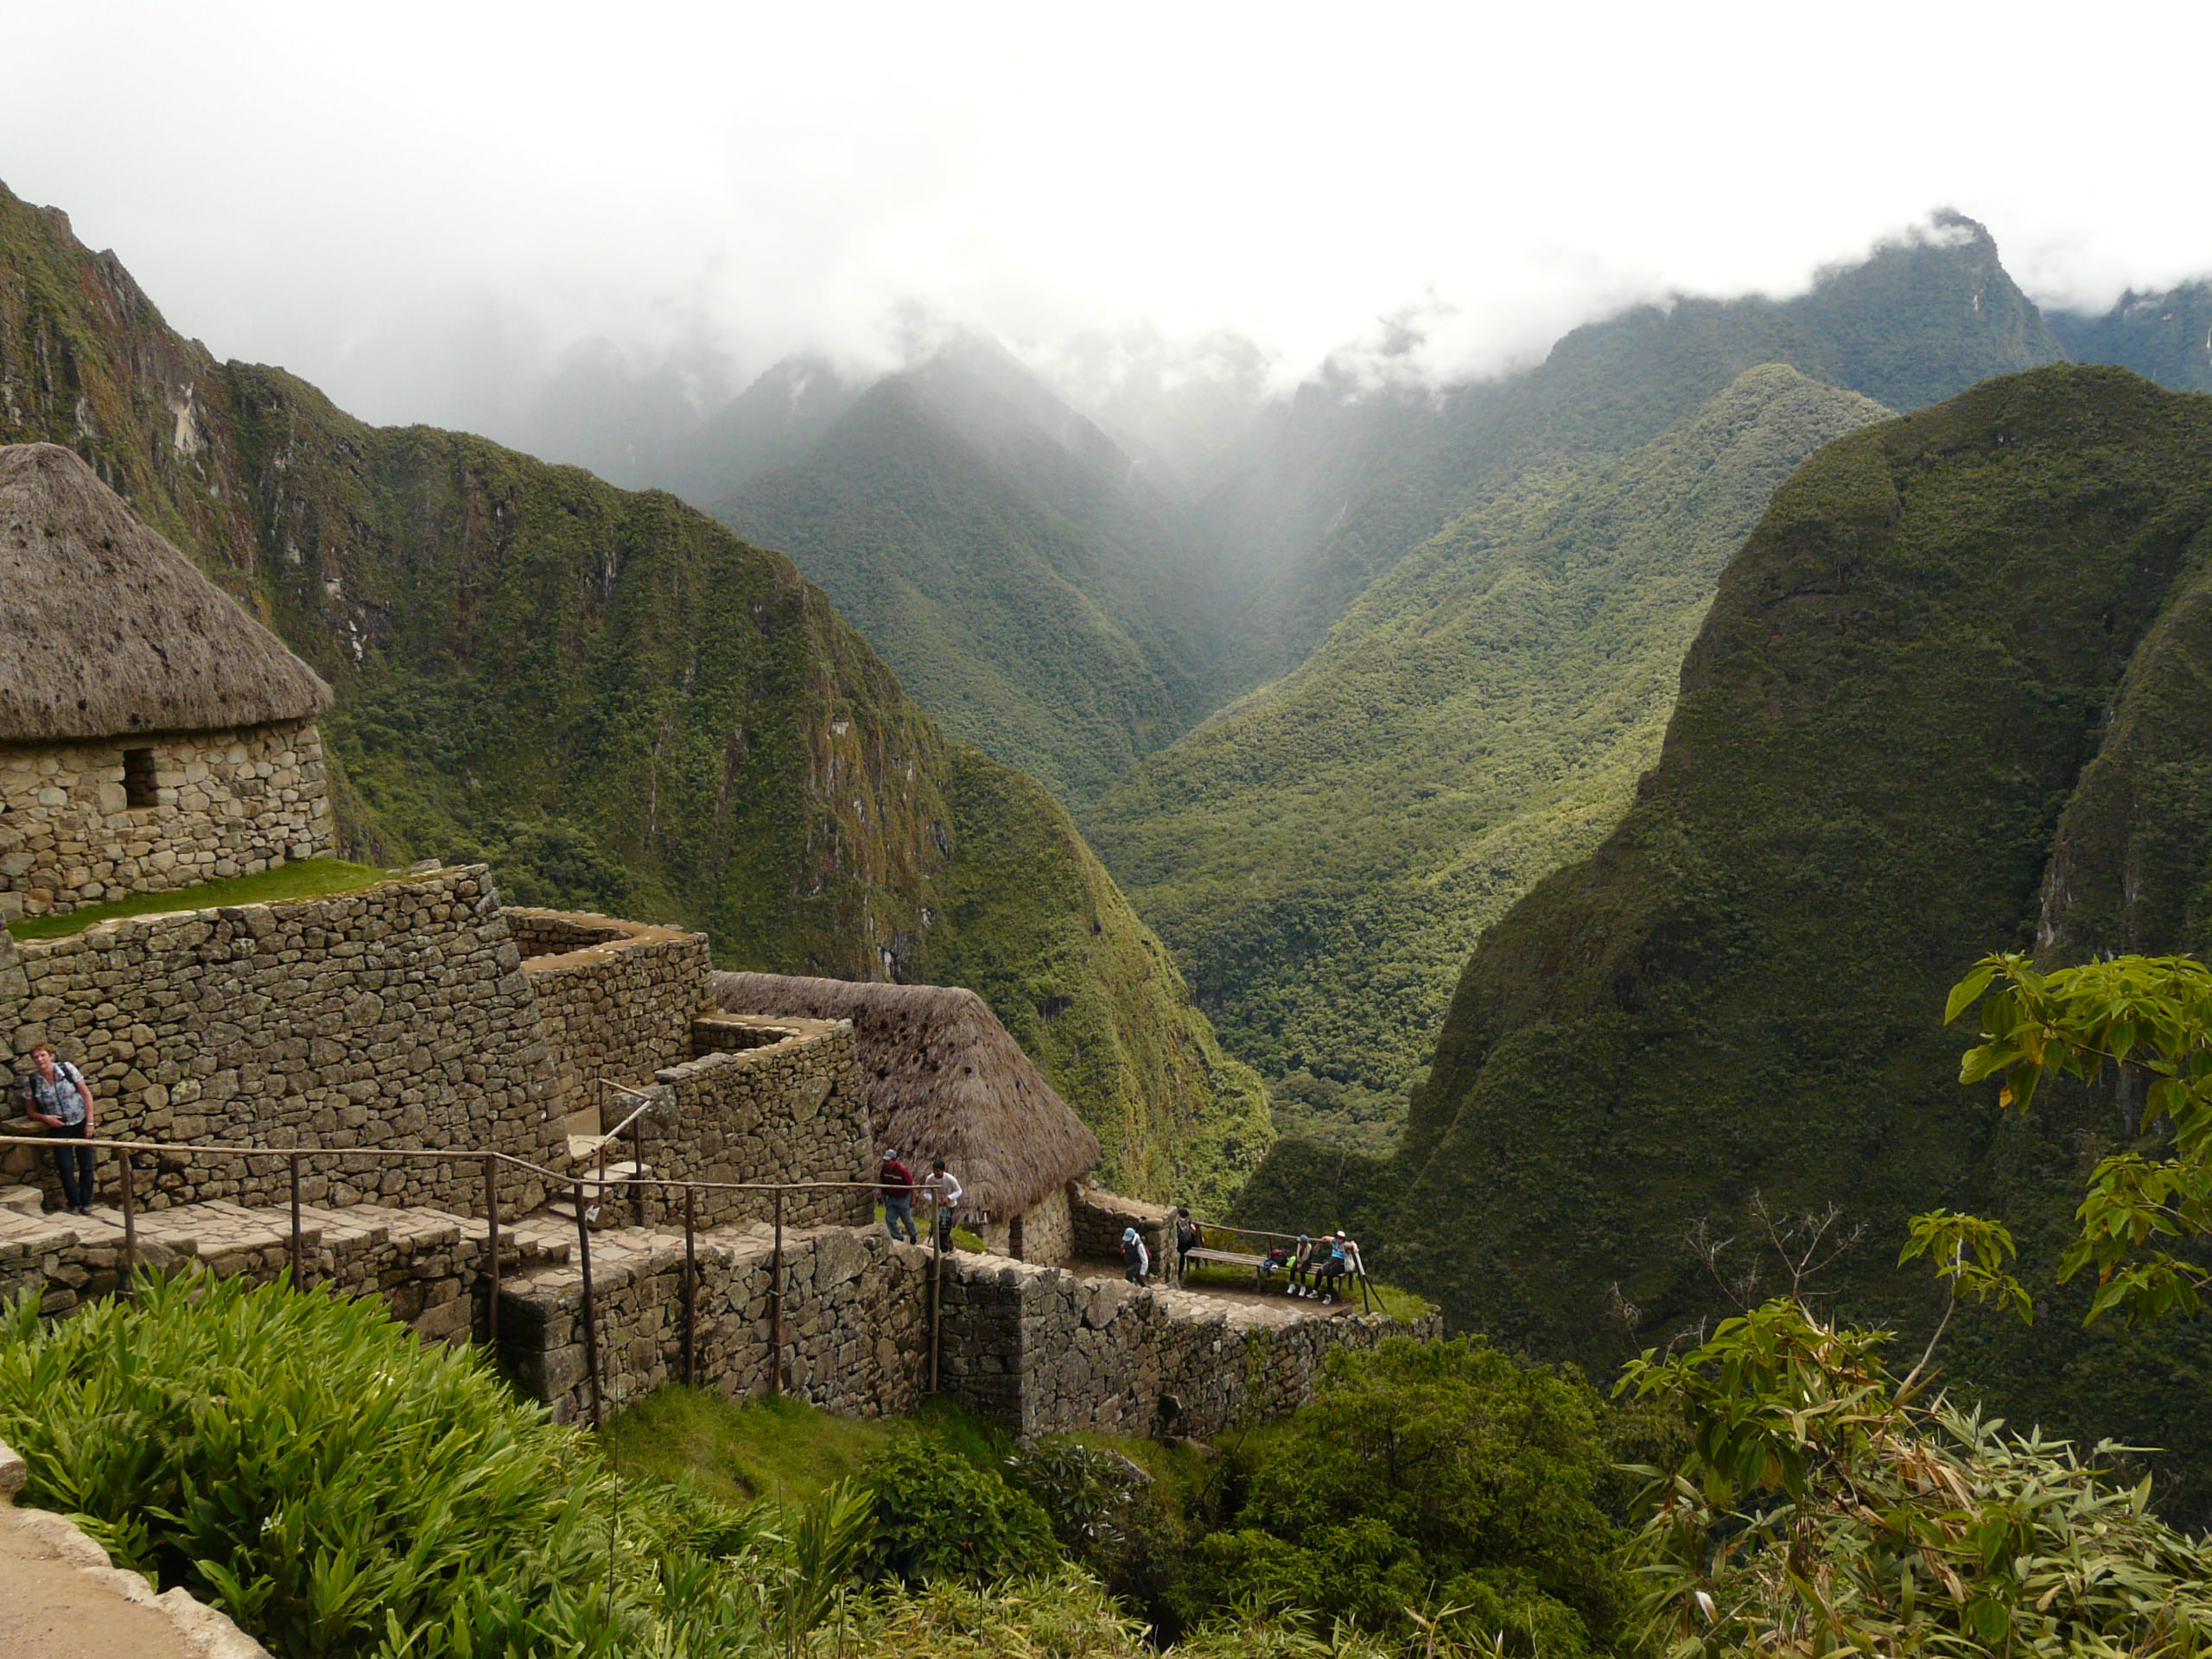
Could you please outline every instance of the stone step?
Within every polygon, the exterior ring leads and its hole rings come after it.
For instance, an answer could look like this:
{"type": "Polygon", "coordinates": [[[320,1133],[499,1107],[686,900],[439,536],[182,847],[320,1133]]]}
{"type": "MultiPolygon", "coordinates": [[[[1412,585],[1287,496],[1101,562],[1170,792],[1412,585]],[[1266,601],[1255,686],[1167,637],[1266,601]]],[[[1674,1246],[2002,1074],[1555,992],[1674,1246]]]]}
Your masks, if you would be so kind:
{"type": "Polygon", "coordinates": [[[27,1216],[37,1216],[42,1212],[44,1206],[43,1195],[38,1187],[18,1185],[0,1188],[0,1211],[27,1216]]]}

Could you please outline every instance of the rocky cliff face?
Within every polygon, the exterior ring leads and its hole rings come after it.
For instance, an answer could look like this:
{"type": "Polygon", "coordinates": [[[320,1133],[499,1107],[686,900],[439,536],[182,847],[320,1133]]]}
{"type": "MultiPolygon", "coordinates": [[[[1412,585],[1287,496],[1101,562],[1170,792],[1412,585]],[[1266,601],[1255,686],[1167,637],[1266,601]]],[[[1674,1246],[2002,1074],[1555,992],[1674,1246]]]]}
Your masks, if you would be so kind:
{"type": "Polygon", "coordinates": [[[224,363],[174,333],[114,257],[80,246],[63,215],[0,193],[0,442],[65,442],[331,681],[340,700],[327,727],[341,831],[366,856],[486,856],[515,899],[582,904],[704,925],[723,965],[861,977],[914,977],[950,968],[1016,987],[1030,1006],[999,1009],[1018,1033],[1041,1006],[1093,1033],[1082,1072],[1047,1044],[1037,1057],[1109,1147],[1103,1173],[1160,1192],[1221,1192],[1241,1175],[1220,1148],[1264,1149],[1265,1108],[1251,1075],[1223,1058],[1171,967],[1135,979],[1113,964],[1159,950],[1037,784],[991,767],[982,792],[1014,804],[1019,846],[960,822],[956,801],[991,764],[944,739],[867,645],[782,556],[749,545],[665,493],[632,493],[463,434],[367,427],[281,369],[224,363]],[[1204,1064],[1179,1071],[1141,1059],[1169,1039],[1195,1044],[1204,1064]],[[975,897],[1041,870],[1053,875],[979,906],[975,897]]]}

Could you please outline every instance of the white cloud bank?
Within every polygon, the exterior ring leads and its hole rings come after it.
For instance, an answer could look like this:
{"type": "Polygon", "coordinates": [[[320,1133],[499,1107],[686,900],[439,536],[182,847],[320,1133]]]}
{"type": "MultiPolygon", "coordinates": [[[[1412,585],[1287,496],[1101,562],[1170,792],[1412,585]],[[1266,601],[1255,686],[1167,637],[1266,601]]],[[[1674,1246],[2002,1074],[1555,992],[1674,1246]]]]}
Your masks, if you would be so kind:
{"type": "Polygon", "coordinates": [[[86,241],[115,247],[177,323],[223,355],[285,363],[368,417],[497,426],[565,350],[601,340],[639,359],[747,373],[795,348],[882,361],[916,309],[1048,352],[1084,332],[1153,326],[1172,336],[1249,335],[1291,372],[1409,308],[1446,319],[1427,359],[1439,374],[1477,374],[1528,356],[1573,322],[1664,290],[1783,292],[1946,204],[1989,222],[2014,273],[2041,298],[2093,303],[2212,269],[2212,216],[2202,209],[2190,71],[2212,40],[2202,7],[2145,5],[2114,29],[2086,8],[1885,3],[1796,9],[1764,4],[990,7],[385,3],[0,0],[0,181],[68,210],[86,241]]]}

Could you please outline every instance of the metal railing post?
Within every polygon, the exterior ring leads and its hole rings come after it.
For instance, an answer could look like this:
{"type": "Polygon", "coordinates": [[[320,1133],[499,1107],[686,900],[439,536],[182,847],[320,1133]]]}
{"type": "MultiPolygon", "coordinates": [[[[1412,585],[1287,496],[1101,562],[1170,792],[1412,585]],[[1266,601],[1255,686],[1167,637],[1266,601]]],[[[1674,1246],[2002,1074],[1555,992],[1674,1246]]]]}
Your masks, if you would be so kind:
{"type": "Polygon", "coordinates": [[[583,1194],[585,1184],[580,1178],[574,1182],[573,1192],[579,1243],[582,1284],[582,1306],[592,1424],[595,1430],[602,1427],[603,1406],[591,1270],[588,1223],[583,1194]]]}
{"type": "Polygon", "coordinates": [[[783,1264],[784,1190],[779,1185],[775,1192],[770,1295],[772,1319],[772,1368],[769,1389],[771,1395],[780,1395],[784,1390],[784,1351],[783,1264]]]}
{"type": "Polygon", "coordinates": [[[938,1205],[932,1203],[931,1218],[933,1242],[930,1287],[930,1393],[935,1395],[939,1389],[944,1229],[939,1223],[938,1205]]]}
{"type": "Polygon", "coordinates": [[[696,1187],[687,1184],[684,1189],[684,1223],[685,1261],[683,1287],[683,1357],[684,1382],[688,1386],[696,1382],[696,1187]]]}
{"type": "Polygon", "coordinates": [[[121,1200],[124,1224],[122,1294],[127,1298],[134,1294],[133,1284],[137,1265],[135,1189],[131,1155],[128,1151],[120,1154],[121,1200]]]}
{"type": "Polygon", "coordinates": [[[305,1284],[302,1259],[302,1160],[300,1153],[295,1152],[289,1155],[289,1249],[290,1280],[294,1289],[302,1288],[305,1284]]]}
{"type": "Polygon", "coordinates": [[[500,1254],[499,1222],[496,1179],[498,1162],[497,1154],[486,1152],[483,1158],[486,1228],[485,1272],[486,1285],[486,1344],[496,1351],[498,1340],[499,1301],[500,1291],[500,1254]]]}

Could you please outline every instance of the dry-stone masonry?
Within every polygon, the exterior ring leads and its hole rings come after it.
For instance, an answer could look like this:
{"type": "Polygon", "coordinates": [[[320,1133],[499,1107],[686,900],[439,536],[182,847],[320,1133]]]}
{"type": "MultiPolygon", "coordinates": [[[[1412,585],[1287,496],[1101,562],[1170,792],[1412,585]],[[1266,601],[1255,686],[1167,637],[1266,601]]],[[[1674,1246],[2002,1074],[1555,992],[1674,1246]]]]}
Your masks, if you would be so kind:
{"type": "MultiPolygon", "coordinates": [[[[718,1050],[656,1073],[654,1081],[674,1090],[673,1123],[652,1127],[652,1144],[670,1148],[664,1167],[677,1178],[707,1181],[772,1183],[817,1181],[865,1182],[872,1170],[865,1082],[850,1022],[782,1018],[771,1021],[738,1022],[725,1019],[699,1023],[722,1041],[732,1025],[748,1024],[749,1033],[774,1038],[757,1046],[718,1050]]],[[[873,1189],[860,1185],[787,1194],[784,1211],[786,1225],[862,1224],[873,1212],[873,1189]]],[[[704,1190],[699,1196],[699,1217],[709,1224],[773,1214],[771,1193],[704,1190]]]]}
{"type": "MultiPolygon", "coordinates": [[[[83,1069],[99,1102],[99,1128],[111,1138],[313,1147],[494,1147],[544,1165],[561,1155],[556,1076],[531,987],[486,872],[474,867],[393,880],[363,891],[295,903],[190,912],[99,923],[77,937],[16,944],[14,971],[0,960],[0,1057],[15,1075],[28,1070],[30,1047],[44,1040],[83,1069]]],[[[365,1160],[309,1164],[308,1198],[337,1205],[368,1201],[480,1208],[480,1171],[449,1162],[365,1160]]],[[[162,1156],[156,1185],[141,1197],[156,1205],[221,1198],[249,1204],[273,1202],[287,1190],[283,1167],[175,1154],[162,1156]]],[[[509,1202],[538,1201],[529,1178],[518,1176],[509,1202]]]]}
{"type": "Polygon", "coordinates": [[[603,1079],[637,1085],[661,1069],[691,1058],[693,1020],[705,1010],[711,963],[706,936],[674,927],[650,925],[595,915],[508,907],[505,914],[538,1006],[548,1043],[567,1096],[579,1110],[601,1101],[603,1079]]]}
{"type": "Polygon", "coordinates": [[[334,832],[321,747],[313,723],[297,721],[259,728],[36,747],[0,746],[0,924],[142,892],[171,889],[330,853],[334,832]],[[132,805],[131,794],[150,791],[149,804],[132,805]]]}

